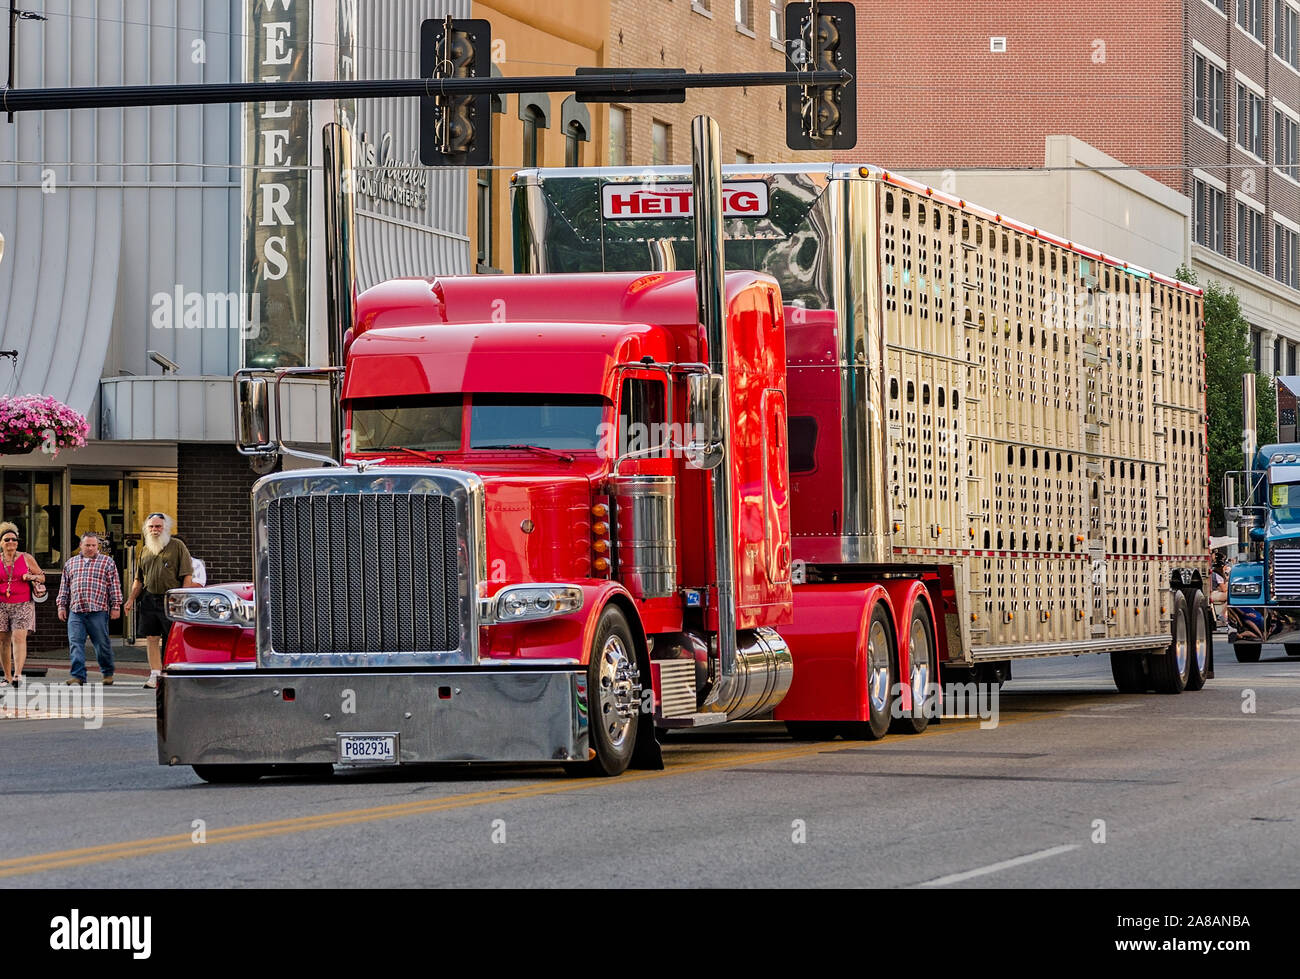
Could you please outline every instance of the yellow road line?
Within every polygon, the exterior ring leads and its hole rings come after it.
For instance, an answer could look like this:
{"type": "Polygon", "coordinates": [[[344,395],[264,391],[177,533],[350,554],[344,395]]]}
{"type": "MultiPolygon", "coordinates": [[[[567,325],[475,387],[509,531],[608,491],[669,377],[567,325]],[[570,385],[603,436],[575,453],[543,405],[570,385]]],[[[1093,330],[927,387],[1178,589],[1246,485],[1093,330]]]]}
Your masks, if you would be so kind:
{"type": "MultiPolygon", "coordinates": [[[[724,750],[708,752],[708,757],[673,763],[662,771],[628,772],[615,779],[603,780],[582,779],[560,780],[460,794],[454,796],[312,815],[208,830],[204,844],[196,844],[188,833],[72,849],[0,860],[0,878],[18,876],[221,843],[231,843],[445,811],[575,791],[613,788],[631,783],[812,756],[862,747],[862,742],[843,741],[808,744],[793,748],[740,753],[724,750]]],[[[946,720],[931,737],[976,729],[977,721],[946,720]]],[[[1002,727],[1060,715],[1054,711],[1002,721],[1002,727]]]]}

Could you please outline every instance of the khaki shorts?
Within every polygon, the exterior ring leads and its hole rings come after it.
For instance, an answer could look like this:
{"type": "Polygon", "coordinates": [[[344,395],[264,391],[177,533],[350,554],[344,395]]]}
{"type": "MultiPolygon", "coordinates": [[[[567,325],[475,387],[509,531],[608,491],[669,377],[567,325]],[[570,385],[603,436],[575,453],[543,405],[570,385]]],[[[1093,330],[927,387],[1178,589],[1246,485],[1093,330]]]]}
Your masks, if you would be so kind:
{"type": "Polygon", "coordinates": [[[29,600],[28,602],[10,603],[0,602],[0,632],[10,632],[22,630],[34,633],[36,626],[35,604],[29,600]]]}

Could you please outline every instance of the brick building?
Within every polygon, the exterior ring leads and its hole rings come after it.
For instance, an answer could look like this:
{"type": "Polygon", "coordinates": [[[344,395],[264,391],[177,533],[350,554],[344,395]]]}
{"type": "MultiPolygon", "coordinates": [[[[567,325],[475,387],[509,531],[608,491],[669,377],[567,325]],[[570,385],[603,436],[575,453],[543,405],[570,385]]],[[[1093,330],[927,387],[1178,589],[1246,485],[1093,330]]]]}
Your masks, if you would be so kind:
{"type": "MultiPolygon", "coordinates": [[[[859,143],[841,158],[912,170],[1043,166],[1044,140],[1055,133],[1074,136],[1186,196],[1192,202],[1192,265],[1203,281],[1216,280],[1236,290],[1253,331],[1257,366],[1268,372],[1294,373],[1300,344],[1300,255],[1300,162],[1296,151],[1300,124],[1300,1],[1286,0],[1101,0],[1077,11],[1047,16],[1039,3],[970,4],[953,0],[929,0],[891,8],[857,0],[859,143]]],[[[1015,178],[1009,174],[1003,198],[1014,212],[1015,178]]]]}
{"type": "MultiPolygon", "coordinates": [[[[784,46],[784,0],[611,0],[606,65],[610,67],[679,67],[694,72],[781,71],[788,67],[784,46]]],[[[690,124],[695,115],[708,114],[720,123],[724,163],[810,161],[827,158],[825,153],[792,151],[785,144],[785,92],[783,88],[688,90],[685,103],[612,105],[606,161],[609,165],[689,164],[691,160],[690,124]]]]}

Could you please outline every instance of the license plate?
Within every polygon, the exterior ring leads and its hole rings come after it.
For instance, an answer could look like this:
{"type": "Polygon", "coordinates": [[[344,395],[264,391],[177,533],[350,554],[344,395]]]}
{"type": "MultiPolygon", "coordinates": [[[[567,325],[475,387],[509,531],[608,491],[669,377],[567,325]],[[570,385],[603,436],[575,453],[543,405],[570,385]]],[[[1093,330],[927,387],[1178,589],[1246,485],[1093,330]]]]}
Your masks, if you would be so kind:
{"type": "Polygon", "coordinates": [[[339,758],[341,763],[397,764],[397,734],[339,734],[339,758]]]}

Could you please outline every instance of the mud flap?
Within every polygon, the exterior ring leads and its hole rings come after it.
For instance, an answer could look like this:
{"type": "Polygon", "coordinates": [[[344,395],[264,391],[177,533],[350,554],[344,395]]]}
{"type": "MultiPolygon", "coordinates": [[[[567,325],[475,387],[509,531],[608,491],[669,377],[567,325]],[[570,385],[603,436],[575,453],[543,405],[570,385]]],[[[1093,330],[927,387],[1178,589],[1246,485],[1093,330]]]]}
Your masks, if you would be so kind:
{"type": "Polygon", "coordinates": [[[660,744],[657,739],[654,716],[646,712],[641,712],[638,724],[638,733],[629,767],[634,769],[656,771],[664,769],[660,744]]]}

